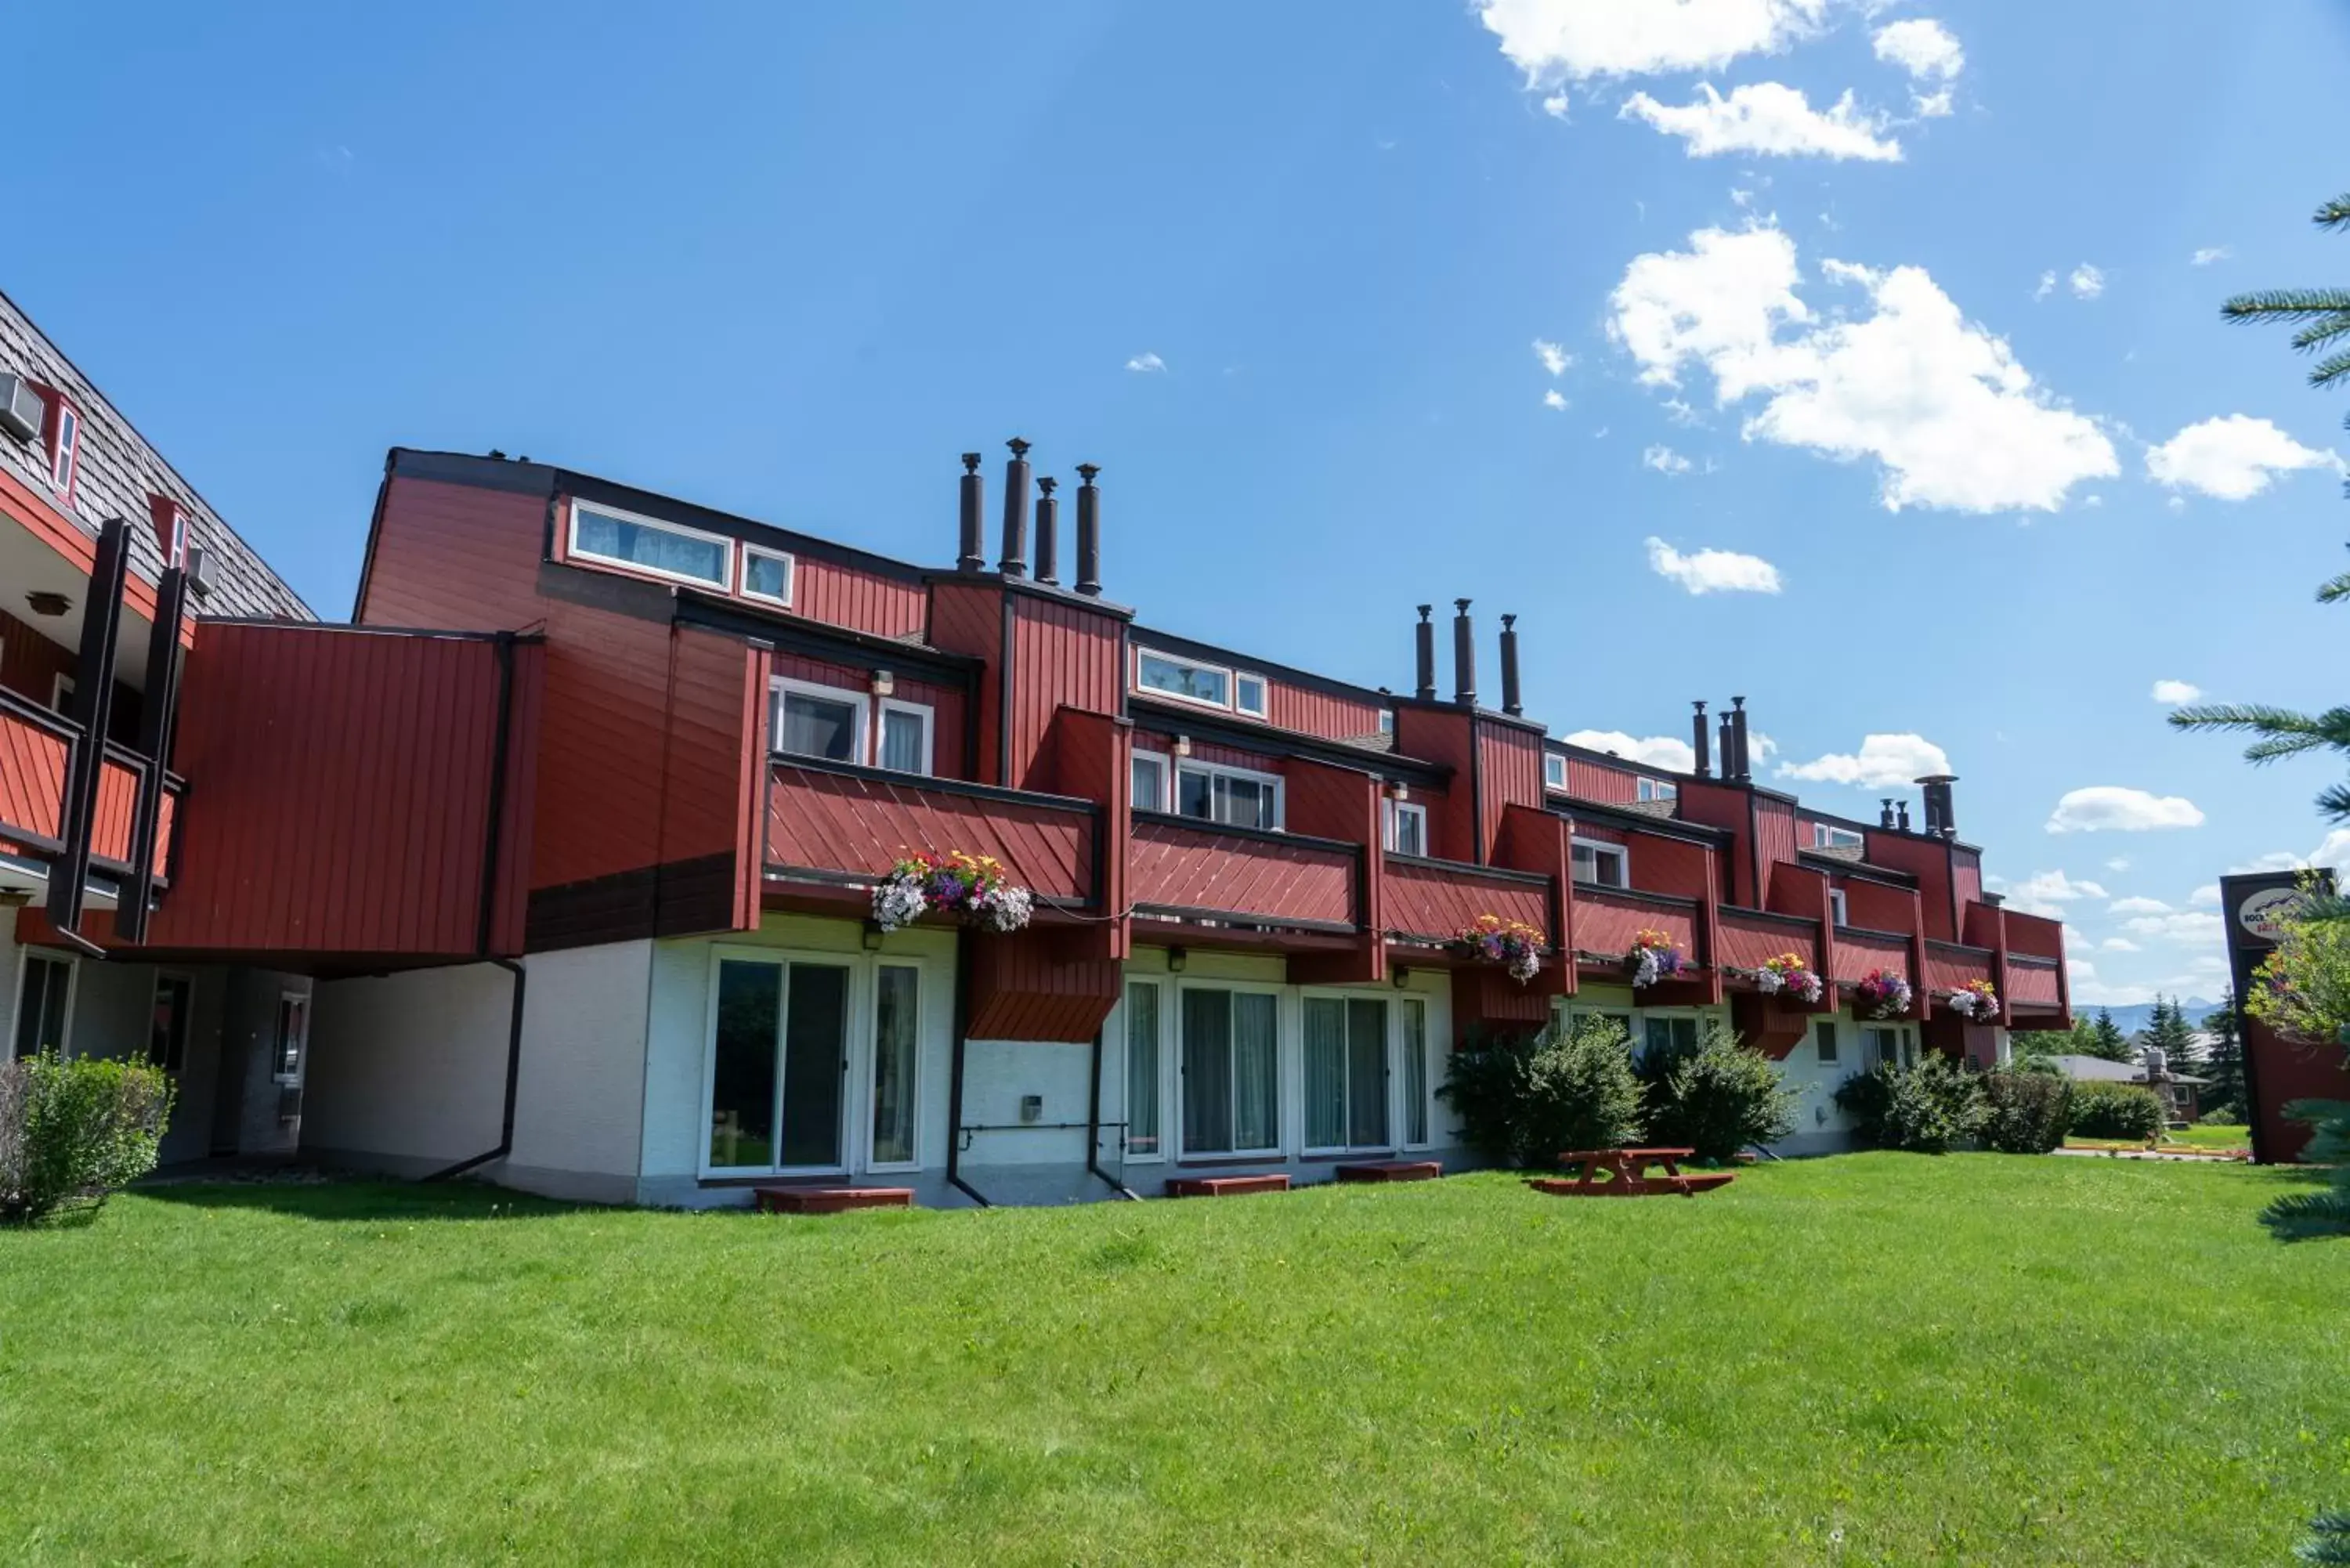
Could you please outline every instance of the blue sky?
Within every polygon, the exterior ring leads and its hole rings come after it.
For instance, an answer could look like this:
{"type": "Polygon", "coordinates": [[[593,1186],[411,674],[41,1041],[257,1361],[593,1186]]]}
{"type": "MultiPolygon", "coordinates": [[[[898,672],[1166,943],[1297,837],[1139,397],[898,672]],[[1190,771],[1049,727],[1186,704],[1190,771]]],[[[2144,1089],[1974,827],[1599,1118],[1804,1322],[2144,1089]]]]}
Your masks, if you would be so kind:
{"type": "Polygon", "coordinates": [[[2218,990],[2219,922],[2196,892],[2228,868],[2346,848],[2312,814],[2322,763],[2248,771],[2224,741],[2168,732],[2155,682],[2314,707],[2338,701],[2345,624],[2310,603],[2350,534],[2336,473],[2345,402],[2306,391],[2282,335],[2223,327],[2215,307],[2231,291],[2350,276],[2350,245],[2305,220],[2345,179],[2334,117],[2350,12],[2323,4],[2121,5],[1742,0],[1151,5],[774,6],[405,8],[396,22],[334,7],[41,7],[16,21],[13,119],[39,151],[13,164],[5,286],[325,615],[347,615],[382,452],[392,443],[525,453],[927,562],[951,558],[955,453],[1028,436],[1045,473],[1105,464],[1107,585],[1157,623],[1369,684],[1407,684],[1412,603],[1463,596],[1522,618],[1531,710],[1555,732],[1681,737],[1690,698],[1747,694],[1774,781],[1853,815],[1938,750],[1959,774],[1958,818],[2022,904],[2067,915],[2089,1000],[2218,990]]]}

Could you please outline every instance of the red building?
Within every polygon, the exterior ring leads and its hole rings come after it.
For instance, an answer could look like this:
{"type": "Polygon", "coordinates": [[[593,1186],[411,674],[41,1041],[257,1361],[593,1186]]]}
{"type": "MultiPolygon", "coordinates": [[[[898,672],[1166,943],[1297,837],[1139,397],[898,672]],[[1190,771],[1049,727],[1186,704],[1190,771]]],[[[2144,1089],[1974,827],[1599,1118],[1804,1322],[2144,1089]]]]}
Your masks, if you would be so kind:
{"type": "MultiPolygon", "coordinates": [[[[1779,1058],[1807,1096],[1796,1149],[1841,1142],[1832,1088],[1872,1060],[1933,1049],[1993,1060],[2011,1029],[2067,1023],[2060,926],[2002,909],[1953,824],[1949,779],[1924,780],[1924,825],[1833,817],[1751,778],[1743,706],[1692,721],[1699,766],[1684,775],[1561,744],[1520,711],[1515,631],[1503,618],[1497,704],[1480,701],[1470,606],[1451,618],[1451,691],[1438,691],[1437,623],[1420,607],[1408,691],[1363,687],[1159,629],[1105,594],[1103,494],[1084,465],[1065,555],[1060,502],[1014,441],[992,542],[978,456],[963,459],[951,565],[927,568],[541,462],[394,450],[378,497],[352,624],[317,625],[291,599],[205,598],[176,659],[118,660],[180,689],[89,791],[82,732],[20,691],[0,716],[0,833],[16,878],[12,1039],[171,1054],[203,1109],[175,1154],[281,1148],[400,1173],[468,1168],[532,1189],[618,1200],[717,1203],[782,1174],[909,1184],[931,1199],[1047,1200],[1158,1190],[1181,1174],[1271,1169],[1311,1179],[1372,1153],[1468,1161],[1441,1098],[1444,1054],[1478,1028],[1524,1030],[1574,1012],[1617,1014],[1639,1040],[1683,1039],[1718,1015],[1779,1058]],[[873,888],[905,854],[989,854],[1035,898],[1025,929],[990,934],[931,919],[882,930],[873,888]],[[1486,914],[1536,929],[1544,950],[1531,981],[1461,955],[1454,937],[1486,914]],[[1815,1005],[1764,994],[1755,971],[1790,951],[1835,982],[1815,1005]],[[1898,1018],[1856,1018],[1850,988],[1874,969],[1899,973],[1915,997],[1898,1018]],[[1641,930],[1666,931],[1688,964],[1636,991],[1626,958],[1641,930]],[[1972,1023],[1949,1000],[1976,980],[1996,990],[1998,1016],[1972,1023]],[[82,903],[60,890],[85,858],[82,903]]],[[[92,516],[8,490],[0,514],[78,601],[109,598],[108,538],[92,516]]],[[[135,551],[119,596],[127,626],[187,580],[135,551]]],[[[86,674],[107,649],[34,622],[52,664],[86,674]]]]}

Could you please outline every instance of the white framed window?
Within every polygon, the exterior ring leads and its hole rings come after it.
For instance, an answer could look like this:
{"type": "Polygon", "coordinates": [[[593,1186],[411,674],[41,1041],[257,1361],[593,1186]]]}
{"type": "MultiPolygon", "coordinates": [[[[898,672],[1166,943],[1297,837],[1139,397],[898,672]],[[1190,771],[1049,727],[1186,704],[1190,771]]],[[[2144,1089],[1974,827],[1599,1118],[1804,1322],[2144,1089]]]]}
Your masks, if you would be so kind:
{"type": "Polygon", "coordinates": [[[1228,826],[1280,831],[1284,823],[1283,781],[1276,775],[1225,765],[1184,760],[1176,766],[1176,810],[1180,815],[1228,826]]]}
{"type": "Polygon", "coordinates": [[[1641,1054],[1644,1058],[1694,1053],[1699,1042],[1700,1021],[1695,1014],[1648,1012],[1642,1016],[1641,1054]]]}
{"type": "Polygon", "coordinates": [[[1422,857],[1428,857],[1427,807],[1421,804],[1403,803],[1388,798],[1383,801],[1383,847],[1389,853],[1422,857]]]}
{"type": "Polygon", "coordinates": [[[1822,1019],[1814,1021],[1814,1035],[1817,1061],[1823,1064],[1833,1064],[1838,1061],[1840,1045],[1836,1022],[1822,1019]]]}
{"type": "Polygon", "coordinates": [[[1673,802],[1678,800],[1678,786],[1671,782],[1643,775],[1637,780],[1637,798],[1643,802],[1673,802]]]}
{"type": "Polygon", "coordinates": [[[886,697],[879,701],[879,715],[873,765],[891,771],[929,775],[933,773],[934,711],[930,706],[886,697]]]}
{"type": "Polygon", "coordinates": [[[746,544],[743,546],[742,589],[743,596],[788,607],[792,602],[795,559],[789,554],[746,544]]]}
{"type": "Polygon", "coordinates": [[[1868,1026],[1863,1030],[1867,1054],[1867,1064],[1873,1066],[1914,1066],[1918,1059],[1917,1046],[1913,1033],[1907,1026],[1868,1026]]]}
{"type": "Polygon", "coordinates": [[[1544,773],[1545,788],[1564,792],[1567,787],[1567,761],[1565,756],[1554,753],[1546,753],[1544,759],[1544,773]]]}
{"type": "Polygon", "coordinates": [[[1172,809],[1170,782],[1170,761],[1166,754],[1137,748],[1131,755],[1131,806],[1132,810],[1164,813],[1172,809]]]}
{"type": "Polygon", "coordinates": [[[1281,1151],[1281,1119],[1278,996],[1276,989],[1185,985],[1179,988],[1180,1154],[1189,1157],[1274,1155],[1281,1151]]]}
{"type": "Polygon", "coordinates": [[[1628,887],[1628,855],[1624,846],[1576,837],[1572,840],[1572,874],[1575,881],[1597,886],[1620,888],[1628,887]]]}
{"type": "Polygon", "coordinates": [[[1378,732],[1383,734],[1394,734],[1396,727],[1396,716],[1393,709],[1381,709],[1378,717],[1378,732]]]}
{"type": "Polygon", "coordinates": [[[1833,926],[1843,928],[1849,926],[1846,894],[1843,888],[1831,888],[1828,892],[1828,901],[1833,926]]]}
{"type": "Polygon", "coordinates": [[[1264,678],[1255,674],[1243,672],[1233,675],[1233,710],[1243,715],[1263,719],[1269,715],[1268,686],[1264,678]]]}
{"type": "Polygon", "coordinates": [[[299,1085],[303,1081],[306,1065],[310,1000],[307,991],[282,990],[274,1017],[272,1074],[280,1085],[299,1085]]]}
{"type": "Polygon", "coordinates": [[[64,1055],[69,1037],[73,1001],[78,981],[78,961],[74,956],[26,948],[21,953],[16,972],[11,1028],[12,1055],[19,1059],[47,1051],[64,1055]]]}
{"type": "Polygon", "coordinates": [[[72,404],[60,396],[53,400],[49,453],[51,483],[69,505],[72,500],[78,462],[79,414],[72,404]]]}
{"type": "Polygon", "coordinates": [[[1306,993],[1300,1002],[1303,1035],[1304,1148],[1310,1153],[1384,1150],[1389,1147],[1389,1013],[1386,998],[1361,994],[1334,995],[1306,993]]]}
{"type": "Polygon", "coordinates": [[[1812,841],[1814,848],[1846,849],[1859,849],[1865,846],[1864,835],[1856,831],[1815,821],[1813,825],[1812,841]]]}
{"type": "Polygon", "coordinates": [[[731,537],[575,499],[570,505],[569,556],[726,591],[733,587],[733,542],[731,537]]]}
{"type": "Polygon", "coordinates": [[[1635,1024],[1635,1016],[1630,1011],[1599,1008],[1577,1007],[1565,1013],[1566,1026],[1571,1033],[1593,1019],[1604,1020],[1614,1025],[1623,1037],[1628,1051],[1639,1038],[1635,1024]]]}
{"type": "Polygon", "coordinates": [[[1123,1023],[1125,1044],[1126,1126],[1123,1142],[1125,1159],[1129,1162],[1159,1162],[1165,1158],[1162,1099],[1162,1075],[1165,987],[1159,981],[1139,980],[1128,981],[1124,994],[1123,1023]]]}
{"type": "Polygon", "coordinates": [[[1403,1064],[1404,1144],[1409,1147],[1424,1147],[1431,1143],[1430,1104],[1433,1075],[1430,1060],[1426,999],[1409,995],[1399,998],[1400,1050],[1403,1064]]]}
{"type": "Polygon", "coordinates": [[[771,719],[772,745],[778,752],[848,763],[863,763],[869,754],[868,738],[868,701],[866,693],[778,676],[774,680],[775,705],[771,719]]]}
{"type": "Polygon", "coordinates": [[[77,689],[75,679],[71,675],[58,674],[53,678],[51,706],[54,711],[63,714],[70,711],[72,699],[77,689]]]}
{"type": "Polygon", "coordinates": [[[916,1165],[920,1099],[920,971],[913,964],[879,961],[874,968],[870,1135],[867,1161],[869,1169],[903,1169],[916,1165]]]}
{"type": "Polygon", "coordinates": [[[1134,675],[1134,689],[1208,708],[1231,711],[1233,705],[1233,680],[1232,671],[1221,666],[1182,659],[1138,647],[1134,675]]]}

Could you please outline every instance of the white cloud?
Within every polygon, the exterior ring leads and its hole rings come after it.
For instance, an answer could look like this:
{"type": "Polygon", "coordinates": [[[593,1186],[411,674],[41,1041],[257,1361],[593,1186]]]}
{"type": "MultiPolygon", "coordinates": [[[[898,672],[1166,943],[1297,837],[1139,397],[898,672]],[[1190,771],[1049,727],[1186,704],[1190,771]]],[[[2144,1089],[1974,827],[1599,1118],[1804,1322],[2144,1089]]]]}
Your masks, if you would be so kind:
{"type": "Polygon", "coordinates": [[[2104,950],[2123,952],[2137,952],[2142,950],[2140,945],[2124,937],[2116,936],[2106,939],[2100,945],[2104,950]]]}
{"type": "Polygon", "coordinates": [[[1829,753],[1804,763],[1782,763],[1776,770],[1779,776],[1839,784],[1866,788],[1883,788],[1909,784],[1920,776],[1953,772],[1942,749],[1915,733],[1867,733],[1856,754],[1829,753]]]}
{"type": "MultiPolygon", "coordinates": [[[[1691,467],[1690,461],[1663,444],[1654,444],[1644,449],[1641,460],[1643,466],[1669,475],[1674,475],[1688,472],[1691,467]]],[[[1654,545],[1652,540],[1652,558],[1655,553],[1654,545]]]]}
{"type": "Polygon", "coordinates": [[[1704,547],[1685,556],[1658,537],[1646,540],[1651,570],[1677,583],[1694,596],[1718,592],[1751,592],[1775,595],[1781,591],[1781,576],[1775,566],[1758,556],[1704,547]]]}
{"type": "Polygon", "coordinates": [[[2217,882],[2199,886],[2189,894],[2189,903],[2199,907],[2216,908],[2220,903],[2220,893],[2217,882]]]}
{"type": "Polygon", "coordinates": [[[2232,254],[2230,247],[2224,245],[2199,248],[2193,252],[2189,259],[2191,265],[2199,267],[2207,266],[2221,260],[2229,259],[2232,254]]]}
{"type": "Polygon", "coordinates": [[[2108,906],[2107,914],[2123,916],[2162,915],[2171,913],[2171,907],[2160,900],[2141,896],[2133,896],[2114,901],[2108,906]]]}
{"type": "Polygon", "coordinates": [[[2167,442],[2147,449],[2147,468],[2151,478],[2175,489],[2190,489],[2221,500],[2241,501],[2266,491],[2277,473],[2329,465],[2341,470],[2341,461],[2333,453],[2303,447],[2270,421],[2235,414],[2187,425],[2167,442]]]}
{"type": "Polygon", "coordinates": [[[2104,898],[2108,897],[2106,889],[2095,882],[2070,877],[2061,869],[2037,873],[2010,889],[2012,898],[2044,903],[2063,903],[2083,898],[2104,898]]]}
{"type": "Polygon", "coordinates": [[[2105,287],[2105,279],[2102,269],[2085,261],[2074,269],[2067,279],[2068,286],[2074,296],[2084,300],[2094,300],[2101,296],[2105,287]]]}
{"type": "Polygon", "coordinates": [[[1683,138],[1688,157],[1698,158],[1733,154],[1825,157],[1835,161],[1899,161],[1903,156],[1898,142],[1882,136],[1884,119],[1858,110],[1849,89],[1825,112],[1813,109],[1804,91],[1773,81],[1736,86],[1726,99],[1709,84],[1700,84],[1700,99],[1681,106],[1664,105],[1644,92],[1635,92],[1625,103],[1617,117],[1641,119],[1663,133],[1683,138]]]}
{"type": "MultiPolygon", "coordinates": [[[[2301,869],[2314,867],[2332,867],[2350,875],[2350,828],[2332,830],[2313,852],[2304,856],[2287,851],[2272,852],[2250,862],[2230,867],[2230,875],[2301,869]]],[[[2215,884],[2211,888],[2210,903],[2218,903],[2218,891],[2215,884]]]]}
{"type": "Polygon", "coordinates": [[[1142,373],[1158,373],[1166,371],[1166,365],[1160,356],[1154,352],[1145,352],[1128,358],[1125,367],[1128,371],[1142,373]]]}
{"type": "Polygon", "coordinates": [[[2105,862],[2105,868],[2116,873],[2126,872],[2130,868],[2131,861],[2126,857],[2113,857],[2105,862]]]}
{"type": "Polygon", "coordinates": [[[1930,18],[1916,18],[1895,22],[1876,31],[1872,36],[1874,54],[1880,60],[1898,65],[1916,78],[1948,81],[1957,78],[1964,65],[1964,53],[1958,38],[1938,21],[1930,18]]]}
{"type": "Polygon", "coordinates": [[[1612,754],[1652,766],[1686,773],[1693,770],[1695,759],[1692,748],[1686,740],[1667,736],[1638,738],[1622,732],[1583,730],[1564,736],[1565,743],[1612,754]]]}
{"type": "Polygon", "coordinates": [[[2045,299],[2055,289],[2057,283],[2057,274],[2053,270],[2043,271],[2032,297],[2035,303],[2045,299]]]}
{"type": "Polygon", "coordinates": [[[1544,406],[1555,410],[1563,410],[1569,407],[1567,400],[1555,389],[1545,389],[1543,398],[1544,406]]]}
{"type": "Polygon", "coordinates": [[[2199,688],[2188,681],[2164,679],[2156,680],[2151,689],[2152,701],[2169,706],[2178,706],[2194,702],[2199,700],[2203,694],[2199,688]]]}
{"type": "Polygon", "coordinates": [[[2142,831],[2194,827],[2201,825],[2205,815],[2191,801],[2180,796],[2158,796],[2143,790],[2102,784],[2072,790],[2062,796],[2045,826],[2046,832],[2142,831]]]}
{"type": "Polygon", "coordinates": [[[1745,54],[1778,52],[1814,29],[1827,7],[1827,0],[1483,0],[1479,10],[1483,26],[1498,38],[1503,53],[1524,72],[1530,84],[1559,78],[1577,79],[1717,69],[1745,54]]]}
{"type": "Polygon", "coordinates": [[[1710,227],[1691,235],[1691,250],[1638,255],[1611,296],[1610,336],[1639,362],[1644,382],[1678,388],[1682,371],[1693,366],[1711,374],[1720,406],[1765,393],[1765,403],[1742,426],[1743,437],[1813,450],[1844,462],[1871,457],[1882,464],[1880,498],[1890,511],[1915,504],[1973,512],[2058,509],[2074,483],[2119,473],[2112,444],[2092,421],[2053,401],[2016,360],[2005,342],[1968,321],[1923,269],[1906,266],[1882,272],[1827,259],[1824,276],[1866,290],[1873,312],[1858,318],[1821,320],[1794,291],[1801,279],[1793,241],[1776,228],[1756,227],[1734,234],[1710,227]]]}
{"type": "Polygon", "coordinates": [[[1573,362],[1573,357],[1558,344],[1537,337],[1533,342],[1533,348],[1544,369],[1554,378],[1561,375],[1573,362]]]}
{"type": "Polygon", "coordinates": [[[2125,929],[2132,933],[2168,941],[2185,943],[2217,943],[2224,938],[2224,924],[2217,914],[2202,911],[2187,911],[2166,914],[2140,916],[2126,920],[2125,929]]]}
{"type": "Polygon", "coordinates": [[[1563,91],[1554,91],[1542,100],[1541,107],[1545,114],[1555,119],[1564,119],[1567,118],[1569,104],[1567,95],[1563,91]]]}

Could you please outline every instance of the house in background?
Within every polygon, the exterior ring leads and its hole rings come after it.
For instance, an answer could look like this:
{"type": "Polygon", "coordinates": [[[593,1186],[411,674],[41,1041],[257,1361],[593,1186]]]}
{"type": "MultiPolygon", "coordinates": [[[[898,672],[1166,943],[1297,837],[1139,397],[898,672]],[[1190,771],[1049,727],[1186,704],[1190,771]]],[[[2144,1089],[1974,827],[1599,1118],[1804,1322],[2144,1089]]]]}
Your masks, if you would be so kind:
{"type": "Polygon", "coordinates": [[[2170,1122],[2178,1126],[2192,1123],[2199,1114],[2198,1095],[2210,1079],[2171,1071],[2167,1066],[2144,1061],[2123,1063],[2088,1055],[2060,1054],[2044,1058],[2066,1077],[2077,1082],[2116,1082],[2153,1088],[2165,1101],[2170,1122]]]}
{"type": "MultiPolygon", "coordinates": [[[[17,1037],[92,1053],[159,1052],[274,1137],[206,1140],[416,1176],[463,1171],[564,1197],[658,1203],[726,1204],[778,1179],[911,1185],[925,1202],[1048,1201],[1156,1192],[1179,1177],[1268,1170],[1319,1179],[1345,1161],[1391,1155],[1469,1163],[1440,1088],[1446,1054],[1471,1033],[1605,1012],[1643,1043],[1679,1043],[1720,1018],[1782,1061],[1807,1098],[1791,1151],[1842,1146],[1834,1085],[1879,1059],[2004,1058],[2008,1030],[2066,1025],[2061,929],[1982,892],[1980,849],[1958,838],[1949,778],[1922,780],[1923,826],[1891,801],[1875,823],[1819,812],[1752,777],[1743,701],[1691,721],[1696,768],[1681,774],[1553,742],[1520,703],[1518,629],[1503,617],[1497,703],[1481,698],[1471,606],[1451,617],[1452,691],[1440,695],[1432,606],[1409,621],[1411,686],[1372,688],[1193,639],[1107,596],[1103,492],[1083,464],[1066,556],[1056,488],[1014,442],[993,546],[978,455],[956,476],[951,564],[927,567],[544,462],[395,449],[385,465],[351,623],[318,625],[294,603],[208,602],[183,637],[161,756],[169,842],[113,896],[142,913],[109,923],[55,890],[77,836],[26,821],[52,784],[0,743],[0,835],[22,850],[22,905],[0,933],[17,1037]],[[991,854],[1036,898],[1031,925],[1003,935],[928,921],[886,932],[871,919],[873,886],[910,852],[991,854]],[[1485,914],[1543,932],[1543,963],[1525,983],[1462,953],[1455,934],[1485,914]],[[1663,931],[1690,961],[1679,976],[1635,991],[1625,958],[1642,930],[1663,931]],[[1816,1005],[1763,993],[1759,966],[1789,952],[1833,981],[1816,1005]],[[1908,978],[1915,998],[1899,1018],[1856,1018],[1851,988],[1877,968],[1908,978]],[[200,1025],[161,1046],[162,975],[186,977],[200,1025]],[[1973,1023],[1949,998],[1978,979],[1996,988],[1998,1016],[1973,1023]],[[85,1005],[140,989],[152,1006],[85,1005]]],[[[67,518],[97,567],[125,529],[67,518]]]]}

